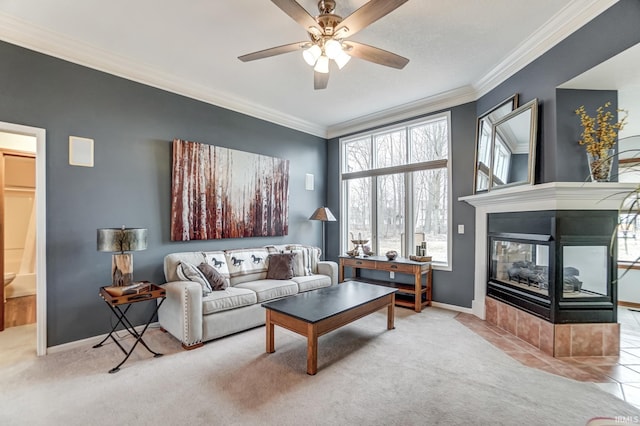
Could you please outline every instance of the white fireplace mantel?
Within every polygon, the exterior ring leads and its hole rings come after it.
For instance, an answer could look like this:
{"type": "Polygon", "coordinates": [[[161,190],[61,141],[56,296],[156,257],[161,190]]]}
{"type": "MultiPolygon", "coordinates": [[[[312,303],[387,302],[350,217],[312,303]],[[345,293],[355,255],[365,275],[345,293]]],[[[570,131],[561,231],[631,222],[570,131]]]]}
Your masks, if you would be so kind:
{"type": "Polygon", "coordinates": [[[475,250],[474,299],[472,303],[472,312],[481,319],[485,319],[485,299],[487,287],[487,217],[488,213],[551,210],[618,210],[624,197],[638,187],[638,183],[588,182],[553,182],[537,185],[526,185],[510,187],[470,196],[459,197],[458,201],[463,201],[475,207],[475,250]]]}

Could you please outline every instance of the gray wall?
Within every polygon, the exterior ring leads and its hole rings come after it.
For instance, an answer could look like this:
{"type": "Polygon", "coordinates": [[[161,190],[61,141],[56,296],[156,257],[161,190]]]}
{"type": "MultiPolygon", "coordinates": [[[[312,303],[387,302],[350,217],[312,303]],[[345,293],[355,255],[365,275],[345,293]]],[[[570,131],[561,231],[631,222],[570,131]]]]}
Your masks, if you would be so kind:
{"type": "MultiPolygon", "coordinates": [[[[134,253],[135,278],[162,281],[162,257],[169,252],[254,246],[284,242],[298,242],[321,245],[321,226],[305,220],[316,207],[326,203],[335,212],[339,211],[339,149],[337,140],[325,140],[139,84],[0,42],[0,120],[47,129],[47,279],[48,345],[55,345],[107,332],[111,314],[97,297],[97,288],[109,282],[110,255],[95,250],[95,228],[123,225],[147,227],[149,231],[149,250],[134,253]],[[175,137],[291,159],[290,204],[290,235],[286,237],[175,243],[169,242],[170,142],[175,137]],[[68,166],[68,139],[70,135],[95,138],[95,168],[68,166]],[[304,173],[316,175],[316,190],[310,193],[304,190],[304,173]]],[[[556,86],[639,42],[640,2],[636,0],[621,0],[611,8],[476,102],[452,108],[453,225],[465,224],[466,234],[453,236],[453,271],[434,273],[434,301],[469,307],[473,296],[473,208],[456,200],[458,196],[472,194],[475,117],[514,93],[519,93],[521,104],[537,97],[540,101],[540,139],[538,151],[538,182],[582,180],[584,157],[575,155],[575,140],[560,140],[557,135],[556,116],[556,86]]],[[[339,256],[338,222],[327,224],[327,250],[329,259],[339,256]]],[[[150,311],[148,306],[136,306],[135,316],[138,323],[150,311]]]]}
{"type": "MultiPolygon", "coordinates": [[[[438,271],[434,272],[434,301],[468,307],[473,299],[474,233],[473,208],[456,200],[458,196],[472,194],[474,144],[476,117],[517,92],[521,105],[535,98],[539,99],[539,138],[537,150],[537,164],[536,183],[559,181],[584,181],[586,174],[586,158],[577,143],[578,134],[570,137],[565,131],[557,135],[557,122],[564,128],[567,119],[580,126],[573,108],[567,113],[564,109],[556,115],[556,90],[557,86],[624,50],[640,42],[640,32],[636,29],[640,18],[640,0],[621,0],[616,4],[474,103],[452,109],[452,132],[453,152],[451,157],[453,170],[453,272],[438,271]],[[459,223],[465,224],[465,235],[458,235],[455,231],[459,223]],[[475,113],[466,109],[475,104],[475,113]]],[[[339,147],[338,139],[329,140],[328,199],[331,209],[339,209],[339,147]]],[[[339,224],[335,223],[328,226],[328,254],[335,259],[339,254],[339,224]]]]}
{"type": "MultiPolygon", "coordinates": [[[[111,254],[96,251],[96,228],[123,226],[149,228],[149,249],[134,253],[134,278],[163,283],[162,258],[170,252],[245,247],[292,242],[321,245],[321,223],[307,220],[315,208],[324,204],[326,189],[326,140],[63,61],[5,43],[0,44],[0,120],[47,129],[47,329],[48,345],[52,346],[104,333],[110,329],[110,312],[98,296],[98,287],[109,284],[111,254]],[[182,242],[170,242],[171,140],[181,138],[290,160],[290,202],[289,235],[284,237],[182,242]],[[95,139],[95,168],[73,167],[68,164],[68,139],[70,135],[95,139]],[[304,173],[315,174],[315,191],[305,191],[304,173]]],[[[135,306],[134,319],[139,323],[151,313],[152,304],[142,303],[135,306]]]]}
{"type": "Polygon", "coordinates": [[[541,131],[537,155],[538,163],[537,183],[559,181],[583,181],[585,177],[585,156],[576,154],[576,147],[579,134],[572,137],[564,133],[557,133],[557,123],[564,123],[567,119],[579,124],[572,108],[567,118],[567,111],[557,110],[556,97],[556,87],[563,83],[632,46],[640,42],[640,32],[637,27],[640,20],[640,0],[621,0],[609,9],[581,28],[493,90],[478,100],[476,113],[480,114],[514,93],[520,93],[520,105],[538,97],[540,104],[539,112],[541,131]]]}
{"type": "MultiPolygon", "coordinates": [[[[582,130],[579,118],[574,112],[579,106],[584,105],[587,112],[590,116],[595,117],[597,107],[603,106],[606,102],[612,102],[609,110],[613,112],[615,118],[612,122],[617,122],[618,95],[616,90],[583,90],[557,89],[556,94],[557,126],[557,141],[573,141],[573,144],[565,144],[564,148],[570,157],[577,160],[576,164],[570,168],[570,173],[559,171],[559,182],[565,177],[572,177],[581,181],[590,180],[589,169],[585,147],[578,144],[582,130]]],[[[611,179],[617,182],[617,158],[613,158],[611,179]]],[[[617,143],[613,148],[617,153],[617,143]]]]}
{"type": "MultiPolygon", "coordinates": [[[[473,206],[458,201],[458,197],[471,194],[473,186],[473,175],[475,150],[474,146],[476,119],[476,107],[474,102],[451,108],[451,148],[450,159],[452,171],[452,218],[453,222],[452,255],[451,263],[453,267],[452,271],[433,271],[433,301],[471,308],[473,293],[473,280],[475,219],[473,206]],[[457,234],[457,224],[465,224],[465,234],[457,234]]],[[[329,141],[328,150],[328,186],[330,190],[328,194],[328,205],[332,211],[340,211],[340,150],[339,137],[329,141]]],[[[339,254],[339,242],[340,222],[334,222],[327,225],[327,257],[336,261],[339,254]]],[[[362,275],[375,278],[388,279],[388,275],[362,270],[362,275]]],[[[396,281],[401,282],[409,282],[412,277],[398,274],[396,281]]]]}

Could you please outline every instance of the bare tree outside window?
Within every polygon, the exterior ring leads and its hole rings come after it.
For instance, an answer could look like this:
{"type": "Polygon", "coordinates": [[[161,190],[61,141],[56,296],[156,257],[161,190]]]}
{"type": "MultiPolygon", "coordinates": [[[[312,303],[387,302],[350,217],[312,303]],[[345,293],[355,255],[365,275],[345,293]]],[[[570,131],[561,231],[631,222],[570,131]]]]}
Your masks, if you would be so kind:
{"type": "Polygon", "coordinates": [[[347,226],[342,236],[344,247],[350,249],[350,233],[360,234],[363,239],[370,239],[371,248],[380,256],[389,250],[397,250],[407,257],[415,252],[415,243],[419,244],[423,237],[427,242],[427,251],[437,263],[448,264],[449,242],[449,177],[448,166],[449,144],[449,114],[444,114],[421,121],[369,134],[363,134],[342,141],[343,149],[342,174],[344,211],[347,215],[347,226]]]}

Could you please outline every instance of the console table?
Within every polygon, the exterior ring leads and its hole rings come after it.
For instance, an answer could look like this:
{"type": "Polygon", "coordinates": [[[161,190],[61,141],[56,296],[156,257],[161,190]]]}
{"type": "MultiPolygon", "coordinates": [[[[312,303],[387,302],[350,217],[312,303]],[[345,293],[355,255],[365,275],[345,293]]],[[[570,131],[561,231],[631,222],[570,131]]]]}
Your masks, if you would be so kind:
{"type": "Polygon", "coordinates": [[[352,268],[352,280],[360,280],[360,270],[363,269],[383,271],[405,274],[410,274],[414,276],[414,284],[406,284],[384,280],[365,279],[361,281],[387,286],[397,288],[398,292],[395,299],[395,305],[412,308],[417,312],[421,312],[422,308],[431,305],[432,287],[432,268],[430,262],[420,262],[414,261],[404,258],[397,258],[391,262],[384,256],[356,257],[339,256],[339,282],[343,282],[345,278],[344,273],[344,268],[348,267],[352,268]],[[422,283],[422,276],[426,276],[424,286],[422,283]]]}

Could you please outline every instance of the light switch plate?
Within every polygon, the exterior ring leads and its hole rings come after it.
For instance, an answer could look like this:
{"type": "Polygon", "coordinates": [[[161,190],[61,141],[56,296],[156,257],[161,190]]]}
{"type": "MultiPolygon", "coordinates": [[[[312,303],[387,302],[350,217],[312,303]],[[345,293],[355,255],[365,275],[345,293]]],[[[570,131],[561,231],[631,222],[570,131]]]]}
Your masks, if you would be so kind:
{"type": "Polygon", "coordinates": [[[464,232],[464,224],[459,224],[458,227],[458,234],[464,234],[465,230],[464,232]]]}
{"type": "Polygon", "coordinates": [[[395,277],[395,273],[394,271],[390,271],[390,279],[394,279],[395,277]]]}

